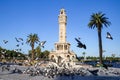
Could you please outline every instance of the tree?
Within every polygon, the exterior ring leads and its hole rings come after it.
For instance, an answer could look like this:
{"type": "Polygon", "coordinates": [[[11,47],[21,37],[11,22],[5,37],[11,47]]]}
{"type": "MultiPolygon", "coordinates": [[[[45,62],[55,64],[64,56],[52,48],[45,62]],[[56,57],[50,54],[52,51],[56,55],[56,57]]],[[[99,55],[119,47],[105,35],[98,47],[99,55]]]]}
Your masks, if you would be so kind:
{"type": "Polygon", "coordinates": [[[41,54],[41,58],[45,59],[43,60],[48,60],[48,57],[50,52],[47,50],[43,51],[41,54]]]}
{"type": "Polygon", "coordinates": [[[83,54],[83,55],[85,61],[85,58],[86,52],[81,53],[83,54]]]}
{"type": "Polygon", "coordinates": [[[111,54],[112,57],[115,58],[115,54],[111,54]]]}
{"type": "Polygon", "coordinates": [[[37,46],[35,50],[35,57],[38,58],[39,58],[41,54],[41,50],[40,46],[37,46]]]}
{"type": "Polygon", "coordinates": [[[92,29],[97,28],[98,34],[99,48],[99,54],[100,60],[100,64],[102,64],[102,50],[103,52],[102,47],[102,38],[101,34],[103,26],[104,25],[106,27],[110,26],[111,23],[109,22],[107,17],[104,16],[106,15],[100,12],[96,13],[93,13],[91,16],[89,24],[88,22],[88,27],[92,29]]]}
{"type": "Polygon", "coordinates": [[[37,34],[31,34],[33,33],[30,34],[26,37],[29,37],[27,39],[27,43],[30,44],[30,45],[32,49],[32,62],[34,60],[34,56],[35,50],[34,49],[35,43],[38,43],[39,42],[39,38],[37,34]]]}
{"type": "Polygon", "coordinates": [[[111,54],[112,60],[114,60],[116,55],[115,54],[111,54]]]}

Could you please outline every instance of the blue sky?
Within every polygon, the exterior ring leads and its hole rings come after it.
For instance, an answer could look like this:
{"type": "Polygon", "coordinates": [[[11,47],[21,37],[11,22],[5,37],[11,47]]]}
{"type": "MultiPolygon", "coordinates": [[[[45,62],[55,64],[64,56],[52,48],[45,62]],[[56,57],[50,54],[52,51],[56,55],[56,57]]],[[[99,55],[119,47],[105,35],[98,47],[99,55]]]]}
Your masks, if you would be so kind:
{"type": "MultiPolygon", "coordinates": [[[[98,41],[97,30],[95,29],[89,29],[87,25],[88,25],[90,19],[90,15],[93,13],[99,12],[100,11],[106,14],[105,16],[109,18],[109,20],[112,24],[107,28],[104,27],[102,30],[102,34],[103,50],[107,50],[106,51],[103,55],[107,56],[111,56],[111,54],[116,54],[116,56],[120,56],[120,31],[119,33],[120,28],[119,24],[120,12],[120,0],[0,0],[0,46],[4,48],[12,50],[17,48],[16,47],[17,42],[15,41],[15,37],[21,37],[24,39],[24,43],[26,41],[27,37],[30,33],[35,33],[39,35],[40,41],[46,40],[47,42],[44,49],[42,48],[43,52],[45,50],[50,50],[54,49],[54,43],[59,41],[58,40],[58,31],[59,27],[58,22],[58,17],[60,9],[63,8],[66,10],[67,18],[67,41],[71,43],[71,50],[73,50],[78,56],[82,56],[82,52],[86,52],[87,54],[85,55],[94,56],[99,56],[98,51],[98,41]],[[82,42],[86,44],[87,48],[86,50],[76,47],[77,43],[74,39],[76,37],[80,37],[82,42]],[[106,32],[110,32],[114,39],[110,40],[106,39],[106,32]],[[10,41],[6,44],[3,43],[3,40],[7,40],[10,41]]],[[[29,45],[25,44],[24,46],[20,46],[25,54],[29,53],[28,52],[31,48],[29,45]]]]}

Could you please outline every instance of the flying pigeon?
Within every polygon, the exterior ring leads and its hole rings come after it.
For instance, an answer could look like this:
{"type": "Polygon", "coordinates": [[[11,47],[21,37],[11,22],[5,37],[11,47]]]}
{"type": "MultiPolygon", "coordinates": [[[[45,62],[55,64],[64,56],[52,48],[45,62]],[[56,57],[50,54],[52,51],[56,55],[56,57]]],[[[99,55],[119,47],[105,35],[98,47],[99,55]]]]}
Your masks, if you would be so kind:
{"type": "Polygon", "coordinates": [[[19,38],[19,40],[23,41],[23,38],[19,38]]]}
{"type": "Polygon", "coordinates": [[[23,49],[15,49],[15,51],[21,51],[23,49]]]}
{"type": "Polygon", "coordinates": [[[20,52],[22,49],[19,49],[20,52]]]}
{"type": "Polygon", "coordinates": [[[19,47],[19,44],[15,45],[18,47],[19,47]]]}
{"type": "Polygon", "coordinates": [[[110,33],[108,31],[107,33],[107,37],[105,38],[109,39],[113,40],[113,39],[110,33]]]}
{"type": "Polygon", "coordinates": [[[8,43],[8,41],[4,40],[3,39],[4,44],[8,43]]]}
{"type": "Polygon", "coordinates": [[[76,40],[78,45],[77,46],[77,47],[86,49],[86,45],[82,43],[81,42],[81,41],[76,38],[74,39],[76,40]]]}
{"type": "Polygon", "coordinates": [[[15,51],[18,51],[18,49],[15,49],[15,51]]]}
{"type": "Polygon", "coordinates": [[[44,43],[45,45],[46,41],[43,41],[39,43],[40,46],[44,48],[44,43]]]}
{"type": "Polygon", "coordinates": [[[16,37],[15,38],[17,42],[20,42],[16,37]]]}

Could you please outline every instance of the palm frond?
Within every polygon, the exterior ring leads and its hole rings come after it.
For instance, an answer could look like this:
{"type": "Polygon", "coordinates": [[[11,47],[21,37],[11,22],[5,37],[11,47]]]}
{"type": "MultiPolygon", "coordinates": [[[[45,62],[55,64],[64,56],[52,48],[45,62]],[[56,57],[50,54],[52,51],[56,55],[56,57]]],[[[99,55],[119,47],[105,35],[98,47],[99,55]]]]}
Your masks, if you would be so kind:
{"type": "Polygon", "coordinates": [[[99,28],[97,27],[103,28],[103,25],[106,27],[110,26],[111,23],[109,22],[107,17],[105,17],[105,14],[101,12],[97,12],[99,13],[93,13],[91,16],[89,24],[88,22],[88,27],[92,29],[96,28],[94,27],[99,28]]]}

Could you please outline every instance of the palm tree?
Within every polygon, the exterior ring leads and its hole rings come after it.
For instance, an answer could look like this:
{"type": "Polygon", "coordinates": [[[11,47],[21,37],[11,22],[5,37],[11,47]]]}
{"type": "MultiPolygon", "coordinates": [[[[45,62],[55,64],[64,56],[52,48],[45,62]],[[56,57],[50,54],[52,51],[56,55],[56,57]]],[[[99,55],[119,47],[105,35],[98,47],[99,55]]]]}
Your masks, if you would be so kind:
{"type": "Polygon", "coordinates": [[[35,43],[38,43],[39,42],[39,38],[37,34],[31,34],[33,33],[30,34],[26,37],[29,37],[27,39],[27,43],[30,44],[30,45],[32,49],[32,62],[34,60],[34,56],[35,50],[34,49],[35,43]]]}
{"type": "Polygon", "coordinates": [[[109,22],[107,17],[104,16],[106,15],[100,12],[97,13],[93,13],[91,16],[89,24],[88,22],[88,27],[92,29],[97,28],[98,34],[99,48],[99,54],[100,60],[100,64],[102,64],[102,50],[103,52],[102,47],[102,38],[101,34],[103,26],[107,27],[110,26],[111,23],[109,22]]]}

